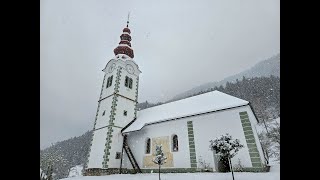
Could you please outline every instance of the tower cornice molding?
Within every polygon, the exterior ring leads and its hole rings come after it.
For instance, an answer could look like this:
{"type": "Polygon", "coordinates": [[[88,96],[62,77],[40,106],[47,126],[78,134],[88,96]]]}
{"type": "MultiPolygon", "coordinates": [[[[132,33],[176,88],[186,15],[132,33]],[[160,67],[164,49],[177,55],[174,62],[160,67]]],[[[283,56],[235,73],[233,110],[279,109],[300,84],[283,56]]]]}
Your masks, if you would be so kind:
{"type": "Polygon", "coordinates": [[[138,75],[142,72],[139,69],[139,67],[134,61],[130,60],[124,60],[120,57],[118,58],[116,57],[110,60],[102,71],[106,73],[109,73],[108,70],[110,66],[114,63],[117,66],[114,68],[123,67],[121,68],[126,69],[127,64],[128,65],[132,65],[134,68],[134,72],[132,74],[136,75],[134,76],[140,76],[138,75]]]}
{"type": "Polygon", "coordinates": [[[132,100],[134,99],[129,98],[117,93],[113,93],[110,95],[100,99],[99,101],[98,99],[98,102],[102,102],[101,101],[110,97],[113,96],[113,95],[122,97],[133,102],[137,102],[137,100],[132,100]]]}

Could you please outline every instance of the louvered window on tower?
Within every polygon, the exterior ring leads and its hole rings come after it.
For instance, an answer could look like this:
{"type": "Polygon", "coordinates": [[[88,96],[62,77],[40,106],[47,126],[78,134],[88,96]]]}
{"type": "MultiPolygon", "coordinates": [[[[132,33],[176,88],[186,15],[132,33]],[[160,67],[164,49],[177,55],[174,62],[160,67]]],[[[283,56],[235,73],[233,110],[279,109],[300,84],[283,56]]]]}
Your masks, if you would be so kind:
{"type": "Polygon", "coordinates": [[[132,89],[132,82],[133,82],[132,78],[130,78],[127,76],[126,75],[125,82],[125,87],[127,87],[131,89],[132,89]]]}
{"type": "Polygon", "coordinates": [[[109,77],[108,77],[107,81],[107,85],[106,88],[110,87],[112,85],[113,75],[109,77]]]}
{"type": "Polygon", "coordinates": [[[132,78],[129,78],[129,88],[132,89],[132,78]]]}
{"type": "Polygon", "coordinates": [[[128,87],[128,82],[129,84],[128,80],[129,82],[128,78],[129,79],[126,75],[125,80],[125,87],[128,87]]]}

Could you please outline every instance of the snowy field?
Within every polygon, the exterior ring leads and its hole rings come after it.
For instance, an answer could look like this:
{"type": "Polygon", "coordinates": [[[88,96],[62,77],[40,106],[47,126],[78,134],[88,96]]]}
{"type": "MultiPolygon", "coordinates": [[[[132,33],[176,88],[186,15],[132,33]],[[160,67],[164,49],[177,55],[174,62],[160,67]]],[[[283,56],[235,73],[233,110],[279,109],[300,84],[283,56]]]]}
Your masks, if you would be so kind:
{"type": "MultiPolygon", "coordinates": [[[[231,173],[170,173],[166,174],[161,174],[161,180],[232,180],[232,176],[231,173]]],[[[65,180],[158,180],[158,175],[157,173],[153,173],[151,174],[139,174],[133,175],[129,174],[101,176],[84,176],[62,179],[65,180]]],[[[235,180],[280,180],[280,164],[276,164],[271,166],[270,172],[264,173],[235,172],[234,174],[235,178],[235,180]]]]}

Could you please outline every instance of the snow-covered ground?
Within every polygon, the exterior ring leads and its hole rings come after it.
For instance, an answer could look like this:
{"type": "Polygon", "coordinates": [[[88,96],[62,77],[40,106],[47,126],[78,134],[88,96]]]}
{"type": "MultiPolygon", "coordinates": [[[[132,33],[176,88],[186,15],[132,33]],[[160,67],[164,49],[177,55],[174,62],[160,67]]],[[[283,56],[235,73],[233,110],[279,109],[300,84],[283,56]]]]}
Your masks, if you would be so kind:
{"type": "MultiPolygon", "coordinates": [[[[167,174],[161,174],[161,180],[231,180],[232,178],[232,174],[230,173],[169,173],[167,174]]],[[[80,177],[66,178],[62,180],[158,180],[158,175],[157,173],[153,173],[151,174],[137,174],[133,175],[129,174],[122,174],[102,176],[82,176],[80,177]]],[[[274,163],[271,167],[270,172],[262,173],[239,172],[234,172],[235,180],[280,180],[280,164],[276,163],[274,163]]]]}
{"type": "Polygon", "coordinates": [[[82,172],[81,172],[83,168],[83,166],[79,165],[77,166],[76,166],[72,168],[71,168],[69,173],[68,178],[82,176],[82,172]]]}

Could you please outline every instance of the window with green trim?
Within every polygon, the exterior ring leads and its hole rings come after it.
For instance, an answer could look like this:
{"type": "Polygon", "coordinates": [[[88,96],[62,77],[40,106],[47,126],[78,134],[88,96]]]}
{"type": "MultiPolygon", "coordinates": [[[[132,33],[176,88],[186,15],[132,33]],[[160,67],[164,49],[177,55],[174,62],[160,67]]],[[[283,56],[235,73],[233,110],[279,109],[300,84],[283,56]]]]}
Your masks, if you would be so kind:
{"type": "Polygon", "coordinates": [[[129,88],[132,89],[132,85],[133,81],[132,78],[129,78],[129,88]]]}
{"type": "Polygon", "coordinates": [[[106,88],[110,87],[112,85],[113,75],[109,77],[108,76],[106,88]]]}
{"type": "Polygon", "coordinates": [[[127,75],[125,78],[125,87],[127,87],[131,89],[132,89],[132,85],[133,81],[131,77],[130,79],[127,75]]]}

